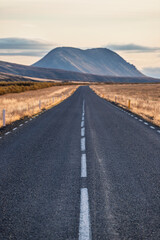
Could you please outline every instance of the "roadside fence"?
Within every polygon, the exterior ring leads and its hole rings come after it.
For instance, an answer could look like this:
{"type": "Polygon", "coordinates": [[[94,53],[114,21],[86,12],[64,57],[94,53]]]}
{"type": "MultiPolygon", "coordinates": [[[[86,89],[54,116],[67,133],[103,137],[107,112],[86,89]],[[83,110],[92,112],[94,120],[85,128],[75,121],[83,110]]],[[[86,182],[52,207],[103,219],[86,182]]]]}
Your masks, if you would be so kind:
{"type": "Polygon", "coordinates": [[[46,109],[48,109],[58,104],[70,96],[74,93],[75,89],[74,89],[68,93],[64,94],[60,96],[57,96],[45,98],[41,98],[38,100],[33,100],[33,98],[30,102],[29,100],[21,102],[15,102],[14,104],[14,99],[11,99],[9,103],[9,100],[6,108],[4,108],[3,103],[0,107],[0,127],[4,127],[14,121],[21,119],[25,117],[29,117],[33,116],[46,109]],[[12,104],[11,102],[12,100],[12,104]]]}

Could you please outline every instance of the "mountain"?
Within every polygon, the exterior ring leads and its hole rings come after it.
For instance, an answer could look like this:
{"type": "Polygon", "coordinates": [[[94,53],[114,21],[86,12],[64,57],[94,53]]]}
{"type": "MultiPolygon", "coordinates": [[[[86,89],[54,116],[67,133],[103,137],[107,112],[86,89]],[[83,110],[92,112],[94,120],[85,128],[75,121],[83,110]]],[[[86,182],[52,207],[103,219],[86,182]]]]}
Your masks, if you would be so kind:
{"type": "Polygon", "coordinates": [[[37,81],[37,79],[26,77],[25,77],[18,75],[7,73],[0,72],[0,82],[4,82],[2,81],[9,82],[24,81],[37,81]]]}
{"type": "MultiPolygon", "coordinates": [[[[145,76],[141,77],[125,77],[105,76],[97,75],[84,73],[54,69],[48,68],[44,68],[29,66],[18,64],[1,61],[0,62],[0,73],[13,74],[15,79],[17,75],[22,77],[22,76],[26,78],[27,81],[26,77],[33,78],[39,78],[42,80],[40,81],[46,80],[50,81],[50,80],[71,81],[92,82],[96,82],[127,83],[140,83],[155,82],[159,82],[159,80],[157,79],[146,77],[145,76]]],[[[14,78],[10,76],[6,76],[7,80],[7,81],[12,80],[14,78]]],[[[4,76],[2,76],[2,79],[4,79],[4,76]]],[[[34,80],[39,80],[37,79],[32,79],[34,80]]],[[[28,79],[28,81],[31,80],[31,79],[28,79]]]]}
{"type": "Polygon", "coordinates": [[[114,76],[125,77],[143,77],[143,74],[137,70],[135,66],[127,62],[121,57],[116,53],[108,49],[104,48],[98,48],[83,50],[77,48],[65,47],[60,47],[54,49],[51,51],[39,61],[33,64],[33,66],[38,67],[57,69],[61,69],[69,71],[74,71],[78,72],[85,73],[100,75],[114,76]]]}

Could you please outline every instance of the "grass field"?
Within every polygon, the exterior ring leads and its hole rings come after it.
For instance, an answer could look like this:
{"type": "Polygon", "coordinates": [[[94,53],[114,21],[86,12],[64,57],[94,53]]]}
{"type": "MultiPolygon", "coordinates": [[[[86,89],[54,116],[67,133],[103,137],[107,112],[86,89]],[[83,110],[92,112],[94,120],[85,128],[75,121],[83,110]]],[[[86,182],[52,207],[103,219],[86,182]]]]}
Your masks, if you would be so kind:
{"type": "Polygon", "coordinates": [[[0,95],[3,95],[9,93],[18,93],[32,90],[36,90],[50,87],[57,86],[62,86],[74,84],[75,83],[63,82],[65,83],[59,82],[39,82],[25,81],[11,82],[4,81],[0,81],[0,95]]]}
{"type": "Polygon", "coordinates": [[[48,108],[56,104],[69,96],[75,91],[78,86],[71,85],[69,86],[54,86],[32,91],[27,91],[19,93],[13,93],[2,95],[0,97],[0,128],[3,124],[2,119],[2,112],[4,108],[6,111],[6,124],[10,124],[12,122],[20,119],[26,117],[24,116],[29,116],[29,117],[41,111],[41,109],[48,108]]]}
{"type": "Polygon", "coordinates": [[[130,110],[135,113],[143,117],[143,118],[160,126],[160,84],[103,84],[101,85],[96,85],[90,86],[97,94],[106,99],[110,101],[116,102],[121,106],[125,108],[128,108],[128,103],[129,99],[131,101],[130,110]]]}

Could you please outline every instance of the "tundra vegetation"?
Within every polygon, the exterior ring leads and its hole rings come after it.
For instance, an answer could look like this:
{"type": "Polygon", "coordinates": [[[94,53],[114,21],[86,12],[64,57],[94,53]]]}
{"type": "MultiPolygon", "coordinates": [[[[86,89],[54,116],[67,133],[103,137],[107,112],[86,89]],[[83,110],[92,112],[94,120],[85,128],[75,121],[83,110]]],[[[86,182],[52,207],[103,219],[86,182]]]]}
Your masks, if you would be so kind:
{"type": "Polygon", "coordinates": [[[155,83],[157,84],[110,84],[92,85],[91,87],[97,94],[106,99],[110,101],[115,102],[122,107],[128,109],[128,102],[130,99],[130,110],[135,113],[141,116],[145,119],[155,124],[160,126],[160,83],[155,83]]]}
{"type": "Polygon", "coordinates": [[[34,83],[21,83],[4,83],[4,89],[3,87],[3,83],[1,83],[1,92],[0,101],[0,128],[3,124],[3,109],[5,109],[6,114],[6,124],[10,124],[14,121],[35,115],[43,109],[46,109],[55,105],[62,101],[68,97],[77,89],[78,85],[58,84],[62,86],[60,86],[56,83],[48,83],[44,82],[34,83]],[[4,92],[7,93],[9,94],[4,94],[4,92]]]}
{"type": "Polygon", "coordinates": [[[64,82],[42,82],[24,81],[18,81],[12,82],[4,81],[0,81],[0,95],[2,95],[10,93],[18,93],[32,90],[36,90],[50,87],[57,86],[62,86],[73,85],[76,83],[64,82]]]}

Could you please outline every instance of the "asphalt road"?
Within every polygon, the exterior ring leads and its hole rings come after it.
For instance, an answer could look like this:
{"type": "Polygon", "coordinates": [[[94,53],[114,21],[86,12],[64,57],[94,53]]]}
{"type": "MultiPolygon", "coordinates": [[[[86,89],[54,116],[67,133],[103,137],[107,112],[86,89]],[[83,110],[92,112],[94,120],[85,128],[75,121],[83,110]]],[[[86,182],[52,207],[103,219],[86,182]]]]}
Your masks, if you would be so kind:
{"type": "Polygon", "coordinates": [[[0,139],[0,239],[5,240],[74,240],[121,239],[156,240],[160,238],[160,130],[140,119],[130,115],[99,97],[87,87],[80,87],[72,96],[57,106],[45,112],[31,121],[27,122],[0,139]]]}

